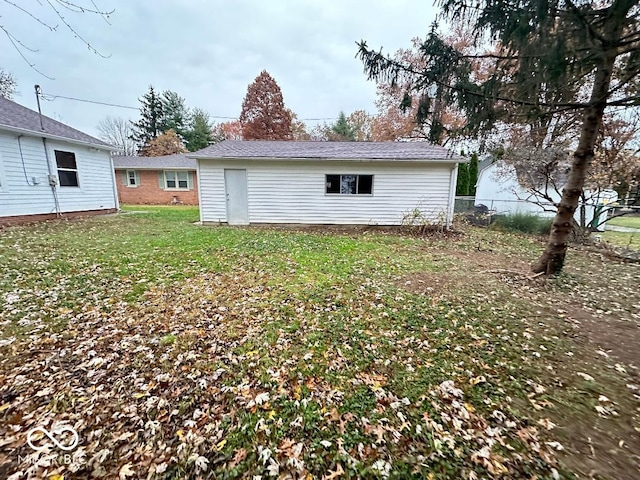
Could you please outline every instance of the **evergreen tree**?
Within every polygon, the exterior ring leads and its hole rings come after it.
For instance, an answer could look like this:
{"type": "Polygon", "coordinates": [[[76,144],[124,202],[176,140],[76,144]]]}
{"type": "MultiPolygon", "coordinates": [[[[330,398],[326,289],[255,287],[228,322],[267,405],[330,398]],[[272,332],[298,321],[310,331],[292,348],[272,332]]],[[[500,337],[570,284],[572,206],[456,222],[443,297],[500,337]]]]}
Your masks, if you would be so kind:
{"type": "Polygon", "coordinates": [[[559,112],[572,113],[581,118],[580,136],[576,138],[572,164],[550,233],[546,248],[533,268],[535,273],[556,274],[562,271],[573,226],[573,217],[581,197],[605,110],[612,107],[632,108],[640,104],[640,8],[638,0],[585,1],[559,0],[551,2],[544,0],[439,0],[442,19],[469,25],[479,45],[485,39],[494,40],[493,49],[465,55],[456,45],[448,45],[434,27],[420,48],[423,64],[417,69],[403,61],[383,56],[379,50],[369,49],[365,42],[359,43],[359,54],[370,78],[386,82],[409,78],[412,93],[424,93],[427,100],[417,120],[438,119],[435,104],[456,105],[466,114],[466,134],[489,132],[498,122],[535,124],[548,122],[559,112]],[[474,64],[483,63],[483,75],[474,75],[474,64]],[[433,99],[426,95],[435,92],[433,99]]]}
{"type": "Polygon", "coordinates": [[[151,84],[147,93],[142,96],[139,100],[141,104],[140,111],[141,118],[136,122],[132,122],[132,133],[130,138],[134,141],[140,150],[152,140],[156,138],[162,132],[161,127],[161,123],[163,116],[163,105],[160,97],[151,84]]]}
{"type": "Polygon", "coordinates": [[[469,195],[470,187],[470,182],[469,171],[468,167],[466,163],[460,163],[458,166],[457,182],[456,189],[456,195],[461,196],[465,196],[469,195]]]}
{"type": "Polygon", "coordinates": [[[356,141],[356,130],[349,122],[344,112],[341,111],[337,120],[330,128],[329,136],[329,140],[334,141],[356,141]]]}
{"type": "Polygon", "coordinates": [[[187,148],[190,152],[196,151],[206,147],[213,142],[213,135],[212,131],[213,127],[210,121],[209,116],[204,110],[196,108],[192,112],[189,126],[184,135],[187,148]]]}
{"type": "Polygon", "coordinates": [[[471,155],[470,161],[468,165],[469,189],[469,195],[474,196],[476,195],[476,186],[478,179],[478,156],[477,152],[471,155]]]}
{"type": "Polygon", "coordinates": [[[161,98],[162,106],[162,116],[159,128],[160,132],[165,132],[169,130],[174,130],[177,135],[184,138],[190,122],[190,113],[185,103],[185,99],[175,92],[166,89],[162,94],[161,98]]]}
{"type": "Polygon", "coordinates": [[[266,70],[260,73],[253,82],[248,86],[247,93],[243,101],[241,114],[239,119],[242,126],[242,135],[245,140],[292,140],[291,115],[289,110],[285,108],[283,97],[279,86],[266,70]]]}

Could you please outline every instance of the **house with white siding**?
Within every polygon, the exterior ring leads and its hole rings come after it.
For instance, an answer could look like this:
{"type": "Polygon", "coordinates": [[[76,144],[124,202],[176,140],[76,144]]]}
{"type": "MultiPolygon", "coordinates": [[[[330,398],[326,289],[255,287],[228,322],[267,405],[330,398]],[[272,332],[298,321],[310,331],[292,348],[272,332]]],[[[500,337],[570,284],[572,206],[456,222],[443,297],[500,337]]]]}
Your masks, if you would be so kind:
{"type": "Polygon", "coordinates": [[[187,155],[196,158],[201,220],[203,224],[219,224],[242,225],[259,223],[401,225],[411,218],[420,223],[451,224],[456,186],[458,163],[467,161],[444,148],[424,142],[325,142],[303,141],[232,141],[228,140],[187,155]]]}
{"type": "Polygon", "coordinates": [[[4,98],[0,97],[0,225],[20,223],[52,218],[115,212],[119,207],[113,167],[110,155],[112,147],[93,137],[4,98]]]}
{"type": "MultiPolygon", "coordinates": [[[[484,205],[492,215],[502,215],[527,214],[543,217],[554,217],[566,182],[566,172],[559,172],[552,181],[545,182],[543,177],[534,188],[530,185],[537,179],[535,171],[525,172],[525,177],[520,176],[513,165],[509,164],[501,160],[493,162],[488,162],[480,168],[476,187],[475,206],[484,205]]],[[[607,213],[606,206],[615,204],[618,200],[618,195],[615,190],[607,189],[593,191],[585,188],[583,197],[579,201],[578,208],[573,215],[576,221],[580,226],[584,220],[585,226],[589,224],[599,226],[606,221],[607,213]]]]}

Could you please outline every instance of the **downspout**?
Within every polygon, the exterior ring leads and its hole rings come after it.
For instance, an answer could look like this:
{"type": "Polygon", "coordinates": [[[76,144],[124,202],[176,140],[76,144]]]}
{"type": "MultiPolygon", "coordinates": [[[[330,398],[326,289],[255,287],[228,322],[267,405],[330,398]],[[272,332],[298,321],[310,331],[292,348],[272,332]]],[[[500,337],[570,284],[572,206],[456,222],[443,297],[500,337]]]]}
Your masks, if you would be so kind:
{"type": "Polygon", "coordinates": [[[109,155],[111,172],[112,176],[112,187],[114,198],[114,203],[116,211],[120,211],[119,205],[119,201],[117,189],[117,183],[116,185],[117,179],[115,174],[115,170],[113,160],[111,153],[109,155]]]}
{"type": "Polygon", "coordinates": [[[452,226],[454,213],[455,196],[457,184],[458,164],[457,162],[451,171],[450,182],[449,202],[447,220],[447,225],[449,229],[452,226]]]}
{"type": "Polygon", "coordinates": [[[198,186],[197,190],[198,196],[198,206],[199,210],[200,224],[204,225],[203,210],[202,200],[201,183],[201,171],[200,167],[201,161],[200,159],[196,159],[196,177],[195,181],[196,181],[198,186]]]}

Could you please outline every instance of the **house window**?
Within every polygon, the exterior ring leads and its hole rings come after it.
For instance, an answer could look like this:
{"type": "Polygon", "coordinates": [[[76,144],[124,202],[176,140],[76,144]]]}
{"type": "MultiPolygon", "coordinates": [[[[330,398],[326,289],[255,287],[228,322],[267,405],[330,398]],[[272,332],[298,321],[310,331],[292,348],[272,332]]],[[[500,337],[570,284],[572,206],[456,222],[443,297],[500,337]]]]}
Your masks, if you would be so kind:
{"type": "Polygon", "coordinates": [[[184,171],[164,171],[165,183],[165,189],[189,189],[189,177],[188,172],[184,171]]]}
{"type": "Polygon", "coordinates": [[[58,177],[60,186],[64,187],[68,186],[73,187],[79,186],[78,177],[78,172],[75,154],[72,152],[54,150],[57,167],[58,177]]]}
{"type": "Polygon", "coordinates": [[[355,194],[368,195],[372,195],[373,175],[353,175],[326,175],[326,194],[339,194],[350,195],[355,194]]]}
{"type": "Polygon", "coordinates": [[[126,185],[129,187],[136,187],[140,185],[140,182],[138,172],[134,170],[127,170],[126,173],[126,185]]]}

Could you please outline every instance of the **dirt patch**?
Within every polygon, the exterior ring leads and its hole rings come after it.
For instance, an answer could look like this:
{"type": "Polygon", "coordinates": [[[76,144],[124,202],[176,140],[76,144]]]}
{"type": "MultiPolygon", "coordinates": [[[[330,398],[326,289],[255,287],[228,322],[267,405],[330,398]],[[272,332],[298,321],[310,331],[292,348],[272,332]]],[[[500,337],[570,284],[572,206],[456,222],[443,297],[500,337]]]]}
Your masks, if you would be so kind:
{"type": "Polygon", "coordinates": [[[629,372],[640,378],[640,374],[636,368],[640,360],[640,327],[638,323],[609,316],[597,316],[579,307],[574,306],[567,312],[573,321],[576,341],[590,347],[595,351],[600,351],[630,367],[629,372]]]}
{"type": "Polygon", "coordinates": [[[458,239],[465,234],[461,231],[453,228],[447,229],[441,226],[418,226],[386,225],[367,225],[349,224],[345,225],[337,224],[262,224],[258,223],[236,228],[241,228],[257,230],[280,231],[320,234],[329,234],[333,235],[337,234],[356,235],[372,233],[429,238],[458,239]]]}
{"type": "Polygon", "coordinates": [[[635,266],[600,251],[592,252],[581,249],[572,254],[572,263],[563,279],[532,278],[529,261],[521,255],[508,255],[481,248],[460,250],[455,247],[428,251],[443,271],[413,273],[402,278],[397,284],[410,292],[437,298],[456,296],[456,290],[506,287],[512,296],[530,300],[531,317],[540,320],[538,337],[557,338],[568,350],[560,349],[549,363],[550,370],[540,372],[539,380],[547,386],[549,405],[546,409],[551,420],[557,425],[554,431],[564,448],[558,455],[563,464],[582,478],[595,479],[636,480],[640,477],[640,301],[637,291],[630,285],[637,285],[640,272],[635,266]],[[606,408],[603,414],[597,408],[606,408]]]}
{"type": "Polygon", "coordinates": [[[451,290],[452,287],[460,282],[457,276],[434,272],[420,272],[403,277],[397,285],[412,293],[430,296],[440,295],[451,290]]]}

